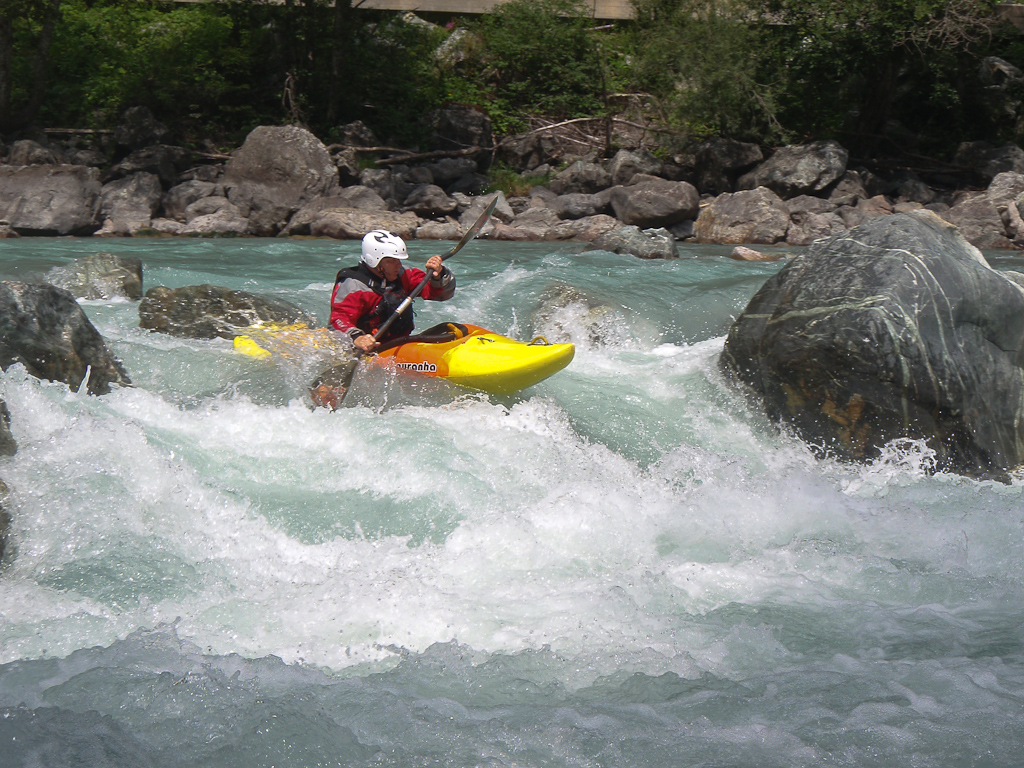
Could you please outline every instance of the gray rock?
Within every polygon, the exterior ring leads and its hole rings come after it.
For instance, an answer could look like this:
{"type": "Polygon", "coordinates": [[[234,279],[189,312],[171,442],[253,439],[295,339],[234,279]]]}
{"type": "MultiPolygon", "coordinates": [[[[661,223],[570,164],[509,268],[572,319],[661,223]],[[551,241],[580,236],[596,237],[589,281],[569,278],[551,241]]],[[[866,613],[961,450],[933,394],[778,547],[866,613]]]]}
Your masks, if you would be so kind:
{"type": "Polygon", "coordinates": [[[649,151],[641,148],[633,150],[619,149],[609,162],[607,168],[613,185],[627,185],[637,173],[655,176],[660,176],[663,168],[663,162],[649,151]]]}
{"type": "Polygon", "coordinates": [[[360,186],[373,192],[387,204],[395,205],[395,184],[392,171],[388,169],[374,169],[368,168],[361,171],[359,181],[360,186]]]}
{"type": "Polygon", "coordinates": [[[325,146],[307,130],[294,126],[260,126],[253,130],[225,166],[223,180],[228,199],[240,209],[248,211],[251,233],[258,235],[275,235],[283,229],[292,215],[304,205],[317,197],[334,195],[338,189],[338,172],[325,146]]]}
{"type": "Polygon", "coordinates": [[[232,203],[226,197],[215,195],[198,198],[186,207],[184,213],[185,222],[191,224],[196,218],[220,214],[227,217],[245,220],[245,213],[232,203]]]}
{"type": "Polygon", "coordinates": [[[557,164],[561,158],[561,153],[558,143],[550,134],[542,132],[504,138],[497,148],[496,153],[497,160],[518,172],[538,171],[543,167],[557,164]]]}
{"type": "Polygon", "coordinates": [[[840,206],[836,211],[843,221],[847,228],[854,228],[874,218],[893,214],[893,207],[883,195],[878,195],[867,199],[857,199],[854,206],[840,206]]]}
{"type": "Polygon", "coordinates": [[[832,236],[849,229],[843,219],[835,212],[818,213],[810,211],[791,213],[791,222],[787,232],[785,242],[790,245],[799,246],[808,245],[819,239],[832,236]]]}
{"type": "Polygon", "coordinates": [[[488,222],[481,231],[481,236],[487,236],[496,223],[511,223],[517,216],[509,204],[503,192],[498,192],[493,194],[471,198],[471,204],[459,215],[459,221],[464,231],[468,230],[477,220],[494,197],[498,197],[498,203],[488,222]]]}
{"type": "Polygon", "coordinates": [[[186,169],[191,160],[191,152],[185,148],[168,145],[154,145],[136,150],[109,168],[102,178],[107,182],[142,172],[154,174],[160,178],[163,187],[168,188],[176,184],[180,172],[186,169]]]}
{"type": "Polygon", "coordinates": [[[1000,213],[986,193],[965,196],[947,211],[942,213],[941,217],[958,228],[966,240],[977,248],[986,249],[1006,249],[1012,245],[1007,235],[1006,228],[1000,213]]]}
{"type": "Polygon", "coordinates": [[[16,363],[22,363],[30,374],[39,378],[67,383],[74,390],[80,389],[88,376],[86,387],[89,394],[99,395],[109,392],[111,384],[130,385],[130,380],[120,361],[108,349],[103,339],[70,293],[47,283],[0,282],[0,365],[4,370],[16,363]]]}
{"type": "Polygon", "coordinates": [[[104,226],[104,234],[131,235],[144,228],[149,228],[152,218],[160,207],[163,191],[159,178],[152,173],[141,172],[106,183],[101,190],[101,215],[107,220],[104,226]]]}
{"type": "Polygon", "coordinates": [[[776,194],[766,187],[758,187],[758,189],[722,194],[702,207],[694,228],[695,237],[698,242],[732,244],[772,244],[784,239],[790,224],[790,214],[785,204],[776,194]]]}
{"type": "Polygon", "coordinates": [[[580,160],[572,163],[566,168],[554,176],[548,185],[549,189],[557,195],[572,193],[584,193],[591,194],[611,186],[611,176],[604,168],[595,163],[580,160]]]}
{"type": "Polygon", "coordinates": [[[6,221],[13,230],[23,235],[90,235],[100,227],[101,182],[98,170],[90,167],[61,165],[55,166],[0,166],[0,219],[6,221]]]}
{"type": "Polygon", "coordinates": [[[64,152],[68,164],[79,165],[101,168],[108,163],[108,157],[102,152],[96,149],[84,148],[79,149],[69,149],[64,152]]]}
{"type": "Polygon", "coordinates": [[[224,191],[222,186],[213,182],[192,179],[179,184],[168,190],[162,199],[162,206],[165,217],[181,222],[187,221],[186,214],[186,208],[193,203],[203,198],[215,195],[223,196],[224,191]]]}
{"type": "Polygon", "coordinates": [[[31,140],[26,139],[13,142],[10,148],[7,161],[11,166],[26,165],[58,165],[67,163],[67,159],[60,151],[31,140]]]}
{"type": "Polygon", "coordinates": [[[835,205],[856,205],[858,200],[870,197],[860,172],[853,170],[848,170],[835,184],[829,192],[828,200],[835,205]]]}
{"type": "Polygon", "coordinates": [[[628,325],[621,308],[611,304],[606,300],[568,284],[555,284],[544,290],[538,300],[536,308],[531,315],[531,323],[535,331],[554,343],[573,342],[581,331],[585,334],[587,342],[596,347],[608,345],[620,337],[628,325]]]}
{"type": "Polygon", "coordinates": [[[173,219],[161,218],[155,218],[150,222],[150,227],[153,232],[160,235],[176,236],[181,234],[186,225],[173,219]]]}
{"type": "Polygon", "coordinates": [[[734,192],[737,177],[764,159],[761,149],[755,144],[722,138],[715,138],[704,142],[697,147],[694,158],[695,169],[697,177],[696,184],[701,193],[715,195],[734,192]]]}
{"type": "Polygon", "coordinates": [[[456,240],[460,239],[463,233],[462,229],[457,220],[450,216],[440,220],[431,220],[425,221],[416,229],[415,236],[418,239],[445,240],[456,240]]]}
{"type": "Polygon", "coordinates": [[[1024,173],[1024,150],[1014,144],[1007,144],[1000,147],[996,147],[984,141],[965,142],[960,145],[954,158],[953,163],[973,170],[985,184],[989,183],[1000,173],[1007,172],[1024,173]]]}
{"type": "Polygon", "coordinates": [[[794,145],[783,147],[762,164],[740,177],[736,187],[740,190],[747,190],[762,186],[767,187],[785,200],[798,195],[821,192],[845,175],[849,152],[832,139],[804,145],[794,145]]]}
{"type": "Polygon", "coordinates": [[[310,235],[340,239],[361,239],[371,229],[385,229],[405,239],[413,239],[417,230],[423,221],[412,212],[399,213],[388,211],[366,211],[351,208],[327,210],[310,223],[310,235]]]}
{"type": "Polygon", "coordinates": [[[315,222],[325,214],[333,211],[348,212],[355,210],[369,212],[387,212],[387,204],[379,195],[369,188],[361,186],[346,187],[337,195],[316,199],[307,204],[294,214],[285,230],[288,235],[310,235],[315,222]]]}
{"type": "Polygon", "coordinates": [[[586,242],[593,242],[608,233],[621,227],[621,222],[609,215],[603,214],[598,214],[574,220],[563,220],[549,230],[544,239],[561,241],[568,240],[574,240],[586,242]]]}
{"type": "Polygon", "coordinates": [[[403,203],[403,209],[415,212],[419,217],[431,218],[451,214],[457,211],[458,205],[457,201],[445,193],[445,191],[435,184],[426,183],[415,187],[403,203]]]}
{"type": "Polygon", "coordinates": [[[231,339],[250,326],[262,323],[288,324],[302,322],[314,327],[317,319],[288,302],[262,298],[249,293],[207,284],[170,289],[161,285],[148,290],[139,307],[140,327],[178,337],[208,339],[218,337],[231,339]]]}
{"type": "Polygon", "coordinates": [[[1024,462],[1024,289],[990,267],[980,253],[953,227],[926,210],[877,218],[851,231],[814,244],[765,283],[730,330],[720,363],[758,393],[770,417],[786,422],[818,452],[846,459],[871,459],[892,439],[923,439],[935,453],[937,467],[975,476],[995,476],[1024,462]]]}
{"type": "Polygon", "coordinates": [[[100,252],[81,259],[77,259],[70,264],[51,269],[46,275],[46,281],[66,291],[80,299],[107,299],[122,297],[131,300],[140,300],[142,296],[142,263],[140,259],[132,257],[122,257],[109,253],[100,252]]]}
{"type": "Polygon", "coordinates": [[[592,248],[610,251],[621,254],[629,254],[645,259],[678,259],[678,251],[674,237],[665,228],[643,230],[631,225],[618,228],[600,237],[592,243],[592,248]]]}
{"type": "Polygon", "coordinates": [[[339,184],[343,186],[349,186],[358,183],[360,171],[359,153],[354,148],[348,147],[340,150],[335,153],[333,157],[338,173],[339,184]]]}
{"type": "Polygon", "coordinates": [[[548,208],[529,208],[516,216],[509,224],[497,222],[488,236],[498,240],[525,241],[539,241],[547,239],[548,233],[560,223],[560,219],[548,208]]]}
{"type": "Polygon", "coordinates": [[[483,194],[490,185],[491,181],[489,177],[480,173],[471,173],[460,177],[445,188],[446,193],[453,196],[457,193],[461,193],[471,195],[476,195],[483,194]]]}
{"type": "Polygon", "coordinates": [[[699,196],[695,188],[687,182],[678,182],[656,179],[622,187],[616,187],[611,191],[610,200],[611,207],[615,215],[623,224],[646,228],[667,227],[685,220],[692,220],[697,218],[699,210],[699,196]]]}
{"type": "Polygon", "coordinates": [[[730,254],[730,259],[741,261],[773,261],[781,259],[784,256],[780,253],[767,254],[744,246],[736,246],[730,254]]]}
{"type": "Polygon", "coordinates": [[[598,194],[570,193],[557,196],[551,203],[550,207],[559,219],[578,219],[607,212],[609,207],[609,197],[598,194]]]}
{"type": "MultiPolygon", "coordinates": [[[[185,236],[215,237],[220,236],[241,236],[250,234],[251,220],[238,215],[232,211],[233,207],[229,203],[223,208],[214,212],[195,216],[179,230],[178,234],[185,236]]],[[[197,201],[197,205],[204,201],[197,201]]]]}
{"type": "Polygon", "coordinates": [[[433,178],[433,183],[443,188],[447,188],[465,176],[477,173],[480,169],[476,161],[469,158],[443,158],[435,162],[430,163],[425,166],[433,178]]]}

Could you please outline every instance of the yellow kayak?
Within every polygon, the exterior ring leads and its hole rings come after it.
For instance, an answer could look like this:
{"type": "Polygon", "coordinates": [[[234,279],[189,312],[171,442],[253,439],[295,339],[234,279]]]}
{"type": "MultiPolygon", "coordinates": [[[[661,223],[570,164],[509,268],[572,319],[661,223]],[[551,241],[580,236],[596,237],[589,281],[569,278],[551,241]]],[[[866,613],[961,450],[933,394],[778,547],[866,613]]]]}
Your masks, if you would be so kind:
{"type": "MultiPolygon", "coordinates": [[[[445,323],[420,334],[384,344],[372,359],[377,364],[394,365],[399,369],[444,379],[460,386],[496,394],[509,394],[532,386],[566,367],[574,357],[574,344],[550,344],[541,336],[524,343],[473,325],[445,323]]],[[[301,356],[301,350],[328,350],[348,343],[341,335],[329,329],[312,329],[302,326],[281,326],[274,328],[262,327],[234,340],[236,351],[255,357],[269,357],[272,349],[285,356],[301,356]]]]}

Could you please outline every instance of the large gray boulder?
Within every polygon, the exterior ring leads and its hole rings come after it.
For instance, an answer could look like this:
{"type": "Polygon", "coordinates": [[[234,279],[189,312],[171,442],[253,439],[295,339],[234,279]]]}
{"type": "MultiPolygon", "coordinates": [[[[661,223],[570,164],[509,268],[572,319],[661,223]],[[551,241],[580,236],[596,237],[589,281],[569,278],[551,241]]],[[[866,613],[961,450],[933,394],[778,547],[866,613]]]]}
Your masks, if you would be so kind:
{"type": "Polygon", "coordinates": [[[296,126],[260,126],[251,131],[241,148],[235,152],[224,168],[223,183],[228,199],[248,216],[251,234],[266,236],[276,235],[284,228],[291,216],[305,204],[318,197],[332,195],[338,190],[338,171],[326,147],[311,132],[296,126]]]}
{"type": "Polygon", "coordinates": [[[685,220],[694,220],[698,217],[700,200],[696,189],[687,182],[676,182],[658,179],[653,179],[627,186],[613,188],[610,195],[610,203],[615,215],[624,225],[645,228],[667,227],[685,220]]]}
{"type": "Polygon", "coordinates": [[[847,167],[848,151],[832,139],[804,145],[792,145],[781,148],[766,161],[741,177],[736,185],[739,190],[753,189],[760,186],[768,187],[784,200],[802,194],[812,194],[821,192],[844,176],[847,167]]]}
{"type": "Polygon", "coordinates": [[[12,230],[22,235],[65,236],[90,235],[100,227],[101,184],[99,170],[84,166],[55,165],[11,166],[0,164],[0,220],[6,221],[12,230]]]}
{"type": "Polygon", "coordinates": [[[790,214],[786,205],[776,194],[766,187],[758,187],[757,189],[723,194],[703,206],[694,227],[694,233],[698,242],[707,243],[738,244],[750,243],[772,244],[785,239],[790,223],[790,214]]]}
{"type": "Polygon", "coordinates": [[[309,235],[320,237],[329,237],[337,239],[361,239],[369,231],[375,229],[383,229],[391,232],[406,240],[415,238],[416,231],[422,223],[421,219],[412,212],[399,213],[388,211],[368,211],[352,208],[346,209],[333,209],[325,211],[311,222],[309,235]]]}
{"type": "Polygon", "coordinates": [[[47,283],[0,282],[0,368],[6,369],[17,363],[23,364],[30,374],[42,379],[64,382],[77,391],[88,377],[86,387],[89,394],[100,395],[109,392],[111,384],[130,385],[130,380],[121,362],[110,352],[101,336],[69,292],[47,283]]]}
{"type": "Polygon", "coordinates": [[[178,337],[208,339],[218,337],[232,339],[240,332],[252,325],[270,323],[289,324],[302,322],[312,327],[316,325],[316,318],[288,302],[267,299],[245,292],[207,284],[170,289],[161,285],[148,290],[139,307],[140,327],[178,337]]]}
{"type": "Polygon", "coordinates": [[[975,246],[982,249],[1003,249],[1011,247],[1011,243],[1006,233],[1005,225],[997,208],[985,193],[967,194],[948,210],[941,214],[942,218],[957,227],[968,241],[975,246]]]}
{"type": "Polygon", "coordinates": [[[153,217],[160,208],[163,195],[163,189],[159,178],[154,174],[146,172],[139,172],[104,184],[101,193],[101,215],[104,219],[104,225],[98,234],[107,235],[134,235],[140,230],[149,228],[153,217]]]}
{"type": "Polygon", "coordinates": [[[849,232],[816,242],[765,283],[730,330],[721,359],[723,367],[755,390],[771,417],[787,423],[818,452],[846,459],[866,459],[876,456],[889,441],[902,438],[923,439],[935,453],[937,467],[974,476],[995,476],[1024,462],[1024,288],[991,268],[979,252],[953,227],[927,210],[876,218],[849,232]]]}

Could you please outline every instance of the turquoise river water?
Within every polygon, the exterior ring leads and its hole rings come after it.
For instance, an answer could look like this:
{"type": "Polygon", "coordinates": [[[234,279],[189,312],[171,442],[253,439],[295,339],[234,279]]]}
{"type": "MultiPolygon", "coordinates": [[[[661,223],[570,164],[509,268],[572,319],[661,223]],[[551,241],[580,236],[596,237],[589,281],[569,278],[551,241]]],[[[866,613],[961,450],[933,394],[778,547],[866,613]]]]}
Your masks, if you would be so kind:
{"type": "MultiPolygon", "coordinates": [[[[0,375],[20,451],[0,464],[13,520],[9,551],[0,570],[0,768],[311,768],[315,766],[726,768],[1020,766],[1024,749],[1024,478],[1007,485],[930,473],[927,449],[904,441],[865,467],[822,460],[768,422],[719,372],[717,362],[730,322],[780,264],[730,261],[726,247],[685,246],[680,260],[650,262],[564,244],[476,242],[449,261],[460,282],[453,301],[418,305],[419,328],[450,318],[518,337],[574,341],[578,352],[569,368],[520,395],[496,398],[378,369],[359,371],[346,407],[334,413],[308,407],[302,388],[309,371],[237,355],[228,341],[182,340],[138,328],[138,301],[84,301],[82,307],[127,368],[134,385],[97,398],[30,377],[17,365],[0,375]]],[[[145,288],[210,283],[288,300],[325,319],[334,273],[357,258],[358,243],[313,240],[25,239],[0,241],[0,279],[33,281],[74,259],[103,250],[143,260],[145,288]]],[[[451,244],[412,242],[414,265],[451,244]]]]}

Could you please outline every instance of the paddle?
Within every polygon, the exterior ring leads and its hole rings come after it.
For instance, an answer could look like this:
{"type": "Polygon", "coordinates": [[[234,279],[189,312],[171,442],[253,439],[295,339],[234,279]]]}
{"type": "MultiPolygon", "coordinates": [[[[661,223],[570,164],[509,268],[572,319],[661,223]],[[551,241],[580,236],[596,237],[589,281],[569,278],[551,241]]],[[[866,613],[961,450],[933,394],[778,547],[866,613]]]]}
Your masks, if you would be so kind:
{"type": "MultiPolygon", "coordinates": [[[[321,372],[311,386],[310,391],[314,404],[335,410],[347,392],[353,378],[359,357],[332,366],[321,372]]],[[[495,209],[498,199],[497,194],[475,222],[456,245],[441,257],[443,261],[453,256],[478,235],[495,209]]],[[[427,275],[372,337],[377,341],[402,312],[407,310],[414,300],[427,285],[431,275],[427,275]]]]}
{"type": "MultiPolygon", "coordinates": [[[[475,238],[485,225],[497,205],[498,197],[496,194],[494,198],[487,206],[477,220],[456,245],[441,257],[443,262],[458,253],[465,245],[475,238]]],[[[426,286],[430,278],[428,274],[403,301],[373,336],[374,340],[378,341],[392,324],[410,307],[413,301],[422,291],[426,286]]]]}

